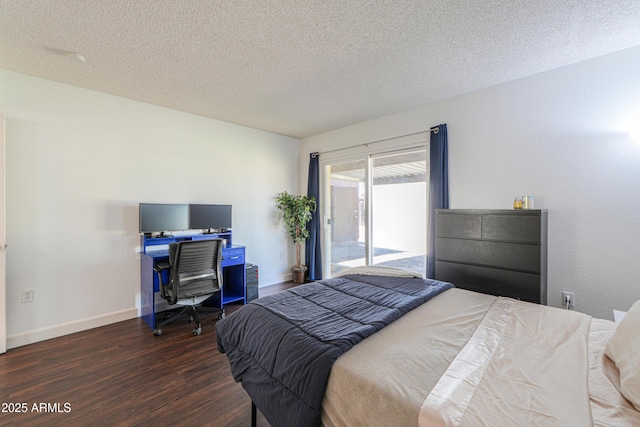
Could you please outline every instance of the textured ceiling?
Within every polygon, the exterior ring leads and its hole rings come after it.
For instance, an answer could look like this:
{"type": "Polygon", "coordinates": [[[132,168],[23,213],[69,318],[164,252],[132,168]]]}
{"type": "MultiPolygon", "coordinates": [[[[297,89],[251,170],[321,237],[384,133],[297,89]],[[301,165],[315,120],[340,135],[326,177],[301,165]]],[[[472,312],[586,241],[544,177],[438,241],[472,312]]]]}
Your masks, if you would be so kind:
{"type": "Polygon", "coordinates": [[[0,68],[299,138],[427,104],[630,47],[640,45],[640,0],[324,0],[219,1],[135,0],[88,1],[84,0],[0,0],[0,68]],[[74,61],[62,54],[66,51],[82,53],[87,62],[74,61]]]}

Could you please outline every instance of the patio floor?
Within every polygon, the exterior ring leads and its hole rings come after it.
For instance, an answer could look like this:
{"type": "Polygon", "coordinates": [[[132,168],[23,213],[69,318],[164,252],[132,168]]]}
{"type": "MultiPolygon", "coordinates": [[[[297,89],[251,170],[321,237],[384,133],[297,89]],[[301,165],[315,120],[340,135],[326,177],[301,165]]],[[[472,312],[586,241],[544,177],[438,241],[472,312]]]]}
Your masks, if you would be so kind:
{"type": "MultiPolygon", "coordinates": [[[[426,254],[376,247],[373,251],[373,261],[374,265],[389,267],[400,268],[424,274],[426,267],[426,254]]],[[[346,268],[366,265],[365,250],[364,243],[360,242],[342,242],[332,244],[331,255],[331,272],[332,276],[346,268]]]]}

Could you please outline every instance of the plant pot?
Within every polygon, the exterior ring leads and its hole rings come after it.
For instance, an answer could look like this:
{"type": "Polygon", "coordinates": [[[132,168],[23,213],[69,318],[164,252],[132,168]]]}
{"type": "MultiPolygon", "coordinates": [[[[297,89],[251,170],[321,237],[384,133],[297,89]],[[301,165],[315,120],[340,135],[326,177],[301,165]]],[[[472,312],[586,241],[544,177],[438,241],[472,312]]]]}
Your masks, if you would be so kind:
{"type": "Polygon", "coordinates": [[[305,283],[304,282],[304,278],[306,270],[306,266],[294,266],[292,269],[293,278],[293,282],[299,284],[305,283]]]}

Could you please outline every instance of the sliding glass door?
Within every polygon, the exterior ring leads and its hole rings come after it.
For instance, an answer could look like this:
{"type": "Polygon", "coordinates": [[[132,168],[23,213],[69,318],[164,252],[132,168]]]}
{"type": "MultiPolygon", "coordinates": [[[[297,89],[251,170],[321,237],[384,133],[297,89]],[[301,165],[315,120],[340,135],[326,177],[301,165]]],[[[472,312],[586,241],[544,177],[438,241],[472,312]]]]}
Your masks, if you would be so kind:
{"type": "Polygon", "coordinates": [[[363,155],[362,158],[325,163],[323,185],[325,195],[324,228],[324,243],[325,255],[324,277],[330,277],[347,267],[375,265],[404,268],[424,274],[426,267],[427,187],[427,173],[426,148],[421,147],[412,149],[363,155]]]}
{"type": "Polygon", "coordinates": [[[407,269],[424,274],[426,270],[427,203],[426,150],[372,157],[372,190],[371,197],[373,264],[407,269]]]}
{"type": "MultiPolygon", "coordinates": [[[[329,202],[325,204],[325,251],[331,277],[346,267],[366,265],[365,230],[366,213],[365,206],[365,175],[366,161],[361,159],[347,162],[331,164],[326,167],[325,193],[329,202]]],[[[327,265],[322,277],[327,277],[327,265]]]]}

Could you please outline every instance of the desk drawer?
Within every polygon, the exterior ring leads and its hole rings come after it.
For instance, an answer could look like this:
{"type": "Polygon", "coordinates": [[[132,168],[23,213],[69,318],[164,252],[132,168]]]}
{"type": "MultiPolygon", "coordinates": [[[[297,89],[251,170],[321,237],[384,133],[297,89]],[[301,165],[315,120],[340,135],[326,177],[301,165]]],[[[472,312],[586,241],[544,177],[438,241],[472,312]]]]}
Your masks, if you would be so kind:
{"type": "Polygon", "coordinates": [[[222,267],[236,265],[240,265],[245,263],[245,252],[244,248],[232,248],[223,250],[222,258],[223,258],[221,263],[222,267]]]}

